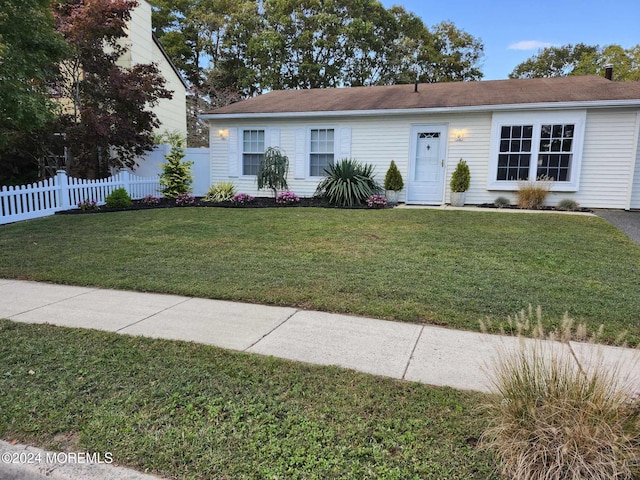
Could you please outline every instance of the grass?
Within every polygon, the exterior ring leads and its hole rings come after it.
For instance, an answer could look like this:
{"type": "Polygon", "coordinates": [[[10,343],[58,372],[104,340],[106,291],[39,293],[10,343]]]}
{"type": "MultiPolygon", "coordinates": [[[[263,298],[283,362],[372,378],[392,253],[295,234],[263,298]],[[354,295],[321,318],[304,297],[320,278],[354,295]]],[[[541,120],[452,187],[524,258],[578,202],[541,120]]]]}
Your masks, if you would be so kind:
{"type": "Polygon", "coordinates": [[[479,320],[488,316],[500,321],[530,305],[543,306],[545,328],[554,329],[565,312],[594,330],[604,322],[604,340],[612,340],[626,330],[629,343],[637,344],[640,339],[640,247],[603,220],[595,217],[538,214],[424,210],[348,210],[308,208],[260,209],[182,208],[91,215],[57,216],[0,227],[0,277],[17,278],[283,305],[476,330],[479,320]]]}
{"type": "Polygon", "coordinates": [[[377,377],[332,367],[319,367],[229,351],[209,346],[42,325],[21,324],[0,319],[0,437],[59,450],[111,453],[115,462],[171,478],[250,479],[256,478],[321,479],[337,478],[434,479],[498,478],[494,457],[475,446],[484,426],[483,419],[473,414],[474,406],[482,402],[486,396],[377,377]]]}

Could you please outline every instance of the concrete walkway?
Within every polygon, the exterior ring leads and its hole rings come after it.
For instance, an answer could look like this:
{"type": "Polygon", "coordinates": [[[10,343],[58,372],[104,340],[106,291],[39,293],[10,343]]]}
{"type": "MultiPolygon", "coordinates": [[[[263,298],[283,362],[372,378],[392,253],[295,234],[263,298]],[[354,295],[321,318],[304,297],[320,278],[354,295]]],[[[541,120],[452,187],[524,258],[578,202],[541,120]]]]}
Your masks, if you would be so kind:
{"type": "MultiPolygon", "coordinates": [[[[491,388],[486,369],[493,363],[499,348],[515,348],[518,339],[422,325],[286,308],[176,296],[58,285],[24,281],[0,279],[0,318],[29,323],[48,323],[62,326],[97,329],[132,335],[197,342],[234,350],[322,365],[335,365],[371,374],[459,389],[486,392],[491,388]]],[[[605,365],[625,364],[628,370],[623,372],[640,391],[640,369],[630,361],[638,351],[612,347],[597,347],[574,343],[556,346],[574,354],[585,366],[594,364],[597,353],[605,365]]],[[[85,475],[78,477],[68,476],[59,478],[89,478],[85,475]]],[[[0,443],[0,452],[8,445],[0,443]]],[[[40,478],[36,477],[7,477],[1,478],[40,478]]],[[[100,474],[97,478],[111,478],[100,474]]]]}

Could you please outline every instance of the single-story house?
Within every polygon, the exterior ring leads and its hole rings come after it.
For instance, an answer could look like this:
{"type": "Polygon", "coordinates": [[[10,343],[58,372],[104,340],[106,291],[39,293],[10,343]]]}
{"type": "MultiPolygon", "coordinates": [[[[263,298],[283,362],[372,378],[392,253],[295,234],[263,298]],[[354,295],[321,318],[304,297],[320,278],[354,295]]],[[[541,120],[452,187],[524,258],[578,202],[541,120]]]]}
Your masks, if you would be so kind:
{"type": "Polygon", "coordinates": [[[260,156],[268,146],[279,146],[290,158],[289,187],[300,196],[312,196],[328,163],[347,157],[375,165],[377,179],[382,182],[391,160],[395,160],[406,182],[399,200],[411,204],[441,205],[450,202],[449,179],[459,160],[464,159],[470,167],[471,183],[465,201],[470,204],[490,203],[502,195],[514,201],[519,181],[536,179],[544,175],[553,178],[548,204],[553,205],[566,198],[575,199],[581,206],[621,209],[640,208],[640,82],[614,82],[596,75],[554,78],[275,91],[213,110],[201,116],[210,126],[211,183],[231,180],[242,193],[269,195],[266,191],[258,192],[255,175],[260,156]]]}

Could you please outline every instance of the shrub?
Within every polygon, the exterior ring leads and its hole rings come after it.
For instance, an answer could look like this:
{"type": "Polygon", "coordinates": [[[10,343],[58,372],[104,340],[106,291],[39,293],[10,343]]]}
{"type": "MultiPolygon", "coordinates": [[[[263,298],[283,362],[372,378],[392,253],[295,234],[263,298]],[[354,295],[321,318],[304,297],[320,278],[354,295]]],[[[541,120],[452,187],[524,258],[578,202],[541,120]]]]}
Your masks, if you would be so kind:
{"type": "MultiPolygon", "coordinates": [[[[494,392],[485,408],[489,427],[483,433],[482,444],[498,453],[507,477],[516,480],[612,479],[635,479],[640,472],[640,402],[620,373],[620,364],[617,369],[606,368],[602,362],[596,362],[588,368],[579,363],[569,343],[572,333],[572,322],[566,315],[563,329],[551,337],[563,342],[545,340],[538,312],[538,324],[534,328],[537,339],[521,340],[519,349],[500,351],[492,379],[494,392]]],[[[585,331],[584,326],[578,326],[577,331],[585,331]]],[[[532,323],[526,318],[524,323],[532,323]]]]}
{"type": "Polygon", "coordinates": [[[115,189],[106,197],[105,201],[105,205],[109,208],[126,208],[131,206],[133,202],[126,189],[122,187],[115,189]]]}
{"type": "Polygon", "coordinates": [[[252,196],[244,193],[240,193],[235,195],[231,198],[231,202],[236,205],[245,205],[254,201],[255,197],[252,196]]]}
{"type": "Polygon", "coordinates": [[[579,204],[575,201],[571,199],[564,199],[559,202],[559,203],[557,207],[558,210],[565,211],[576,211],[580,210],[580,208],[579,204]]]}
{"type": "Polygon", "coordinates": [[[321,181],[316,190],[315,195],[326,198],[331,205],[348,206],[361,205],[368,198],[372,195],[377,194],[382,192],[382,188],[374,179],[373,166],[369,164],[362,164],[355,160],[346,158],[337,163],[330,165],[325,171],[327,177],[321,181]]]}
{"type": "Polygon", "coordinates": [[[167,162],[160,165],[162,170],[159,181],[162,188],[162,194],[164,198],[175,199],[178,195],[189,193],[193,182],[193,178],[191,172],[191,165],[194,163],[190,161],[184,162],[181,160],[185,157],[184,148],[184,138],[174,135],[169,138],[171,142],[171,150],[169,155],[165,155],[167,162]]]}
{"type": "Polygon", "coordinates": [[[159,204],[160,202],[160,198],[149,194],[150,195],[146,195],[141,201],[142,205],[147,206],[155,206],[159,204]]]}
{"type": "Polygon", "coordinates": [[[464,192],[468,190],[470,185],[470,171],[468,166],[466,162],[462,159],[460,159],[452,175],[450,182],[450,187],[452,192],[464,192]]]}
{"type": "Polygon", "coordinates": [[[99,210],[99,208],[96,200],[84,200],[80,202],[77,205],[80,210],[86,211],[99,210]]]}
{"type": "Polygon", "coordinates": [[[543,176],[534,181],[524,181],[518,183],[517,199],[517,203],[520,208],[531,209],[538,209],[542,207],[550,190],[551,184],[549,178],[543,176]]]}
{"type": "Polygon", "coordinates": [[[236,191],[234,184],[231,182],[218,182],[210,187],[206,195],[205,194],[204,200],[208,202],[217,202],[228,201],[235,195],[236,191]]]}
{"type": "Polygon", "coordinates": [[[268,147],[258,165],[257,177],[257,183],[258,189],[268,188],[272,190],[275,198],[278,189],[287,189],[288,187],[286,179],[289,166],[289,161],[287,156],[277,147],[268,147]]]}
{"type": "Polygon", "coordinates": [[[184,193],[186,194],[180,194],[176,197],[175,202],[176,200],[176,205],[181,206],[186,206],[193,205],[195,202],[195,197],[192,195],[188,194],[184,193]]]}
{"type": "Polygon", "coordinates": [[[383,195],[376,194],[371,196],[366,200],[366,202],[369,208],[383,208],[388,205],[387,204],[387,200],[385,196],[383,195]]]}
{"type": "Polygon", "coordinates": [[[404,183],[400,172],[394,160],[392,160],[389,169],[387,170],[384,182],[384,189],[392,191],[399,191],[403,189],[404,183]]]}
{"type": "Polygon", "coordinates": [[[494,205],[499,208],[504,208],[510,206],[511,204],[510,200],[505,197],[502,196],[495,198],[494,205]]]}
{"type": "Polygon", "coordinates": [[[300,199],[297,195],[290,191],[286,190],[287,191],[280,192],[276,197],[275,201],[279,204],[294,204],[299,203],[300,199]]]}

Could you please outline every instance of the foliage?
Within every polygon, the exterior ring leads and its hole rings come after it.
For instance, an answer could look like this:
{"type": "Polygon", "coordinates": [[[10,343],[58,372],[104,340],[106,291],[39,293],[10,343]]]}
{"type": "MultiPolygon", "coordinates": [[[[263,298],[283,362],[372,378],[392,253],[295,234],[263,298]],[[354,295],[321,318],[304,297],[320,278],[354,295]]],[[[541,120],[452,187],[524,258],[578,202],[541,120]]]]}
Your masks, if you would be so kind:
{"type": "Polygon", "coordinates": [[[383,208],[387,206],[387,200],[385,196],[383,195],[378,194],[374,194],[367,198],[366,202],[368,207],[371,208],[383,208]]]}
{"type": "Polygon", "coordinates": [[[70,46],[71,52],[70,58],[61,63],[62,76],[65,80],[61,85],[61,102],[64,107],[58,121],[49,128],[64,135],[67,152],[67,171],[73,176],[93,178],[107,175],[110,167],[121,168],[135,167],[135,159],[153,146],[152,131],[159,126],[157,116],[150,110],[162,98],[171,98],[172,93],[164,88],[165,81],[155,64],[138,64],[126,68],[118,65],[118,61],[126,51],[126,43],[121,40],[125,37],[131,10],[137,3],[133,0],[95,0],[91,2],[80,0],[71,0],[63,2],[54,2],[54,13],[58,32],[62,34],[70,46]]]}
{"type": "Polygon", "coordinates": [[[563,199],[558,203],[557,208],[558,210],[565,211],[576,211],[580,210],[580,206],[579,205],[575,200],[569,199],[563,199]]]}
{"type": "Polygon", "coordinates": [[[382,187],[378,184],[374,178],[374,167],[370,164],[362,164],[355,160],[345,158],[339,162],[329,165],[325,172],[327,176],[320,182],[314,195],[326,198],[330,204],[340,206],[348,206],[361,205],[368,198],[372,195],[382,192],[382,187]]]}
{"type": "Polygon", "coordinates": [[[133,202],[128,192],[124,187],[120,187],[113,190],[105,199],[105,205],[109,208],[126,208],[132,206],[133,202]]]}
{"type": "Polygon", "coordinates": [[[462,159],[460,159],[452,175],[450,182],[450,187],[452,192],[464,192],[469,189],[470,181],[470,171],[468,166],[466,162],[462,159]]]}
{"type": "Polygon", "coordinates": [[[268,188],[272,190],[275,198],[278,189],[288,189],[287,180],[286,181],[289,165],[289,159],[278,147],[268,147],[264,153],[259,163],[256,177],[258,189],[268,188]]]}
{"type": "Polygon", "coordinates": [[[276,197],[275,201],[279,204],[295,204],[300,202],[300,198],[296,194],[292,192],[287,190],[279,193],[276,197]]]}
{"type": "MultiPolygon", "coordinates": [[[[494,393],[484,407],[490,423],[483,436],[485,446],[497,452],[502,462],[506,475],[515,480],[609,479],[614,478],[634,480],[640,472],[640,403],[622,373],[626,367],[634,367],[638,359],[631,365],[617,364],[614,368],[595,357],[580,361],[569,342],[574,335],[572,319],[565,315],[561,332],[546,336],[542,325],[541,310],[537,309],[537,321],[523,312],[519,320],[521,324],[535,325],[533,329],[535,339],[521,339],[518,349],[503,348],[491,373],[494,393]]],[[[587,335],[585,326],[578,326],[576,330],[583,337],[587,335]]]]}
{"type": "Polygon", "coordinates": [[[517,197],[517,204],[520,208],[529,209],[538,209],[543,207],[547,196],[551,188],[551,182],[549,178],[541,175],[537,180],[522,181],[518,182],[518,189],[516,193],[517,197]]]}
{"type": "Polygon", "coordinates": [[[235,195],[236,191],[234,184],[231,182],[218,182],[210,187],[205,196],[204,200],[208,202],[217,202],[228,201],[235,195]]]}
{"type": "Polygon", "coordinates": [[[400,172],[394,160],[392,160],[390,164],[389,168],[386,173],[384,183],[384,189],[392,191],[399,191],[403,189],[404,183],[400,172]]]}
{"type": "Polygon", "coordinates": [[[513,78],[560,77],[570,75],[585,75],[589,74],[603,76],[605,72],[605,65],[610,64],[614,65],[613,79],[620,81],[640,81],[640,45],[625,49],[618,45],[610,45],[603,47],[587,45],[580,43],[574,45],[570,44],[558,47],[548,47],[539,51],[532,57],[516,66],[508,77],[513,78]]]}
{"type": "Polygon", "coordinates": [[[55,118],[57,105],[51,98],[51,87],[58,79],[58,62],[64,58],[67,52],[67,47],[62,36],[55,32],[50,2],[46,0],[3,0],[0,9],[0,185],[23,184],[37,180],[37,160],[38,152],[32,152],[40,142],[35,138],[44,127],[55,118]],[[29,149],[29,154],[25,155],[25,149],[29,149]]]}
{"type": "Polygon", "coordinates": [[[255,200],[255,197],[245,193],[239,193],[235,195],[230,199],[230,200],[232,204],[242,206],[251,203],[255,200]]]}
{"type": "Polygon", "coordinates": [[[155,206],[159,204],[160,202],[160,198],[149,194],[150,195],[146,195],[142,200],[141,198],[141,203],[145,206],[155,206]]]}
{"type": "Polygon", "coordinates": [[[162,197],[170,199],[175,199],[181,194],[185,194],[190,193],[193,180],[191,169],[192,161],[183,162],[182,160],[185,156],[184,149],[184,139],[179,136],[171,136],[167,138],[172,142],[170,154],[165,155],[167,162],[160,165],[162,170],[159,181],[162,189],[162,197]]]}
{"type": "Polygon", "coordinates": [[[501,208],[507,207],[511,205],[511,203],[509,199],[505,197],[501,196],[500,196],[495,199],[494,204],[496,207],[501,208]]]}
{"type": "Polygon", "coordinates": [[[90,200],[86,199],[78,203],[78,208],[83,211],[88,211],[99,210],[99,207],[96,200],[90,200]]]}
{"type": "Polygon", "coordinates": [[[191,195],[187,193],[183,193],[176,196],[175,201],[176,205],[181,206],[187,206],[194,205],[195,203],[195,196],[191,195]]]}
{"type": "Polygon", "coordinates": [[[140,210],[123,215],[91,215],[57,216],[0,227],[0,277],[166,293],[295,307],[409,322],[421,322],[477,331],[480,317],[504,318],[528,304],[543,305],[545,327],[550,327],[567,311],[594,329],[606,320],[602,339],[611,343],[626,330],[629,344],[640,343],[640,246],[600,217],[551,214],[532,215],[516,211],[507,215],[494,212],[408,209],[385,209],[374,212],[362,209],[290,208],[231,209],[205,208],[140,210]],[[56,244],[55,257],[48,246],[56,244]]]}

